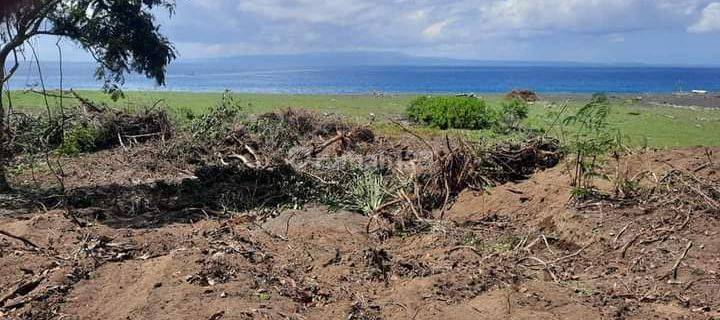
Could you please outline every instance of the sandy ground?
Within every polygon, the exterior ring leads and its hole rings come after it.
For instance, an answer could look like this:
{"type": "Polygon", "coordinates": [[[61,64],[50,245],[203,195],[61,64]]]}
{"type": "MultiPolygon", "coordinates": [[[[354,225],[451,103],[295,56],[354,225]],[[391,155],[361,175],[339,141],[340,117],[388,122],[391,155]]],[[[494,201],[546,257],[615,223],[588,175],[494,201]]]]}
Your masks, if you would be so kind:
{"type": "MultiPolygon", "coordinates": [[[[367,217],[351,212],[331,212],[321,206],[287,211],[263,221],[251,212],[223,218],[195,214],[172,215],[162,212],[148,213],[141,217],[113,216],[99,208],[77,202],[74,209],[89,226],[77,226],[61,208],[43,208],[20,194],[1,196],[0,230],[15,237],[0,235],[0,319],[501,319],[717,319],[720,315],[720,212],[704,205],[694,207],[670,196],[662,203],[642,201],[597,201],[570,205],[569,173],[565,164],[536,174],[528,180],[509,183],[486,192],[464,192],[446,216],[428,222],[426,229],[381,240],[366,233],[367,217]]],[[[65,166],[69,189],[116,184],[131,188],[164,180],[181,180],[187,177],[183,170],[153,156],[152,145],[124,151],[119,149],[81,156],[65,166]]],[[[720,186],[720,148],[644,152],[624,157],[617,171],[629,176],[645,175],[651,184],[676,169],[691,172],[714,188],[720,186]]],[[[42,172],[33,177],[27,174],[16,177],[16,183],[50,185],[55,177],[42,172]]]]}

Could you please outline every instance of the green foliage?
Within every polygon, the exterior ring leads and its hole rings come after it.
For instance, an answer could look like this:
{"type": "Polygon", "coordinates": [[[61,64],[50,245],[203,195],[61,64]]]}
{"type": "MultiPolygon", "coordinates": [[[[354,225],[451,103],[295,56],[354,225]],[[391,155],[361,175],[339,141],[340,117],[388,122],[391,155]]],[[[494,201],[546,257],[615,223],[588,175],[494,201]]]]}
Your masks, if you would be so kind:
{"type": "Polygon", "coordinates": [[[69,39],[87,51],[91,52],[97,63],[96,77],[105,82],[104,88],[115,100],[123,95],[119,88],[124,82],[126,73],[133,72],[155,79],[158,84],[164,84],[167,65],[176,58],[176,52],[168,38],[161,33],[159,24],[154,15],[165,10],[172,15],[175,4],[173,0],[80,0],[74,1],[45,0],[41,1],[22,1],[6,14],[0,15],[0,23],[8,27],[0,29],[0,37],[3,41],[0,47],[0,64],[5,63],[8,56],[14,50],[20,49],[35,36],[55,36],[69,39]]]}
{"type": "MultiPolygon", "coordinates": [[[[635,146],[647,146],[653,148],[671,148],[720,145],[720,111],[716,109],[693,109],[645,105],[646,101],[641,103],[629,104],[611,99],[613,113],[609,116],[611,124],[622,131],[625,143],[635,146]],[[639,112],[640,116],[629,114],[639,112]]],[[[403,94],[387,95],[381,99],[375,98],[370,95],[310,95],[233,93],[234,99],[242,101],[247,116],[258,115],[278,110],[278,106],[301,106],[305,109],[328,113],[341,114],[351,121],[367,124],[370,113],[374,114],[376,119],[372,124],[372,129],[377,133],[388,135],[401,135],[406,133],[386,119],[405,115],[406,108],[416,96],[403,94]]],[[[135,91],[125,92],[126,98],[120,101],[113,101],[106,95],[99,91],[76,91],[81,95],[98,104],[105,103],[110,107],[120,109],[130,106],[149,106],[161,99],[175,120],[186,116],[189,108],[196,117],[207,112],[221,97],[223,93],[162,91],[135,91]]],[[[582,102],[573,100],[567,103],[567,109],[560,118],[551,115],[564,107],[563,103],[538,102],[530,106],[530,115],[521,123],[538,129],[545,129],[552,137],[563,138],[560,132],[562,118],[582,107],[588,101],[582,102]]],[[[36,113],[45,111],[43,99],[40,95],[22,91],[12,91],[14,109],[36,113]]],[[[444,136],[445,132],[427,127],[412,128],[419,134],[426,135],[444,136]]],[[[495,95],[488,95],[484,97],[489,106],[500,106],[505,98],[495,95]]],[[[479,131],[465,131],[461,133],[474,140],[485,135],[479,131]]],[[[76,104],[75,100],[67,99],[65,105],[76,104]]],[[[55,107],[53,99],[50,107],[55,107]]]]}
{"type": "Polygon", "coordinates": [[[247,122],[247,130],[253,133],[257,136],[257,141],[262,147],[274,150],[288,151],[291,148],[299,143],[298,138],[298,132],[294,130],[287,123],[281,119],[270,117],[260,117],[254,121],[247,122]]]}
{"type": "Polygon", "coordinates": [[[81,0],[79,1],[62,1],[46,16],[52,27],[49,33],[70,38],[89,51],[93,52],[99,66],[96,73],[97,78],[105,81],[105,89],[112,94],[114,98],[121,96],[118,85],[124,83],[124,73],[131,71],[143,74],[162,85],[165,81],[166,66],[176,58],[175,50],[167,38],[160,33],[159,26],[154,16],[158,8],[163,8],[172,13],[174,9],[174,2],[166,0],[146,0],[138,1],[116,0],[81,0]]]}
{"type": "Polygon", "coordinates": [[[450,128],[459,129],[470,129],[475,130],[489,128],[495,125],[498,117],[497,112],[489,107],[484,100],[471,97],[447,96],[441,96],[437,97],[420,97],[412,101],[406,111],[407,115],[412,121],[428,125],[445,130],[450,128]]]}
{"type": "Polygon", "coordinates": [[[219,139],[224,134],[230,130],[230,126],[237,120],[243,117],[243,108],[239,102],[234,98],[230,91],[226,91],[223,95],[220,102],[213,107],[206,113],[199,117],[191,119],[191,126],[190,130],[193,136],[193,138],[208,141],[219,139]]]}
{"type": "MultiPolygon", "coordinates": [[[[574,177],[573,186],[579,189],[592,189],[592,179],[601,176],[599,170],[603,162],[603,157],[608,153],[619,149],[622,143],[619,132],[611,128],[608,118],[611,113],[611,108],[609,100],[605,94],[599,93],[593,95],[592,101],[578,109],[576,113],[563,119],[563,124],[576,127],[567,142],[570,150],[575,156],[574,165],[574,177]]],[[[575,191],[576,195],[583,195],[585,191],[575,191]]]]}
{"type": "Polygon", "coordinates": [[[69,130],[66,130],[60,145],[56,150],[57,154],[68,155],[76,155],[82,152],[91,151],[95,149],[96,135],[97,137],[96,131],[92,128],[84,124],[77,124],[69,130]]]}
{"type": "Polygon", "coordinates": [[[513,99],[513,100],[505,102],[501,105],[501,111],[499,119],[499,125],[501,129],[508,130],[514,130],[519,128],[521,121],[527,118],[529,114],[529,107],[527,103],[521,100],[517,99],[513,99]]]}
{"type": "Polygon", "coordinates": [[[389,194],[387,188],[385,180],[383,176],[379,174],[371,172],[364,172],[357,175],[356,179],[351,186],[349,191],[352,208],[366,215],[372,214],[374,212],[384,203],[389,194]]]}

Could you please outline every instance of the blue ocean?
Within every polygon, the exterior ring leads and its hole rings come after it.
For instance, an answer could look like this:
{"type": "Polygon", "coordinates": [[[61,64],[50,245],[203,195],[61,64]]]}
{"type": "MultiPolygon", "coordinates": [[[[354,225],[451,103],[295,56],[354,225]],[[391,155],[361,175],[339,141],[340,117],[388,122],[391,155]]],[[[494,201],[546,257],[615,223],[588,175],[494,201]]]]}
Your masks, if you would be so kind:
{"type": "MultiPolygon", "coordinates": [[[[158,87],[154,82],[137,75],[127,77],[124,90],[137,90],[196,91],[200,92],[230,90],[237,92],[262,93],[323,94],[355,94],[375,92],[396,93],[498,93],[520,88],[547,93],[584,93],[601,92],[624,93],[663,93],[696,90],[720,91],[720,68],[572,66],[313,66],[252,67],[222,63],[203,62],[199,63],[175,63],[168,71],[166,87],[158,87]]],[[[103,84],[93,78],[94,66],[88,63],[64,63],[61,77],[58,63],[42,63],[43,83],[47,89],[59,89],[61,78],[64,89],[97,89],[103,84]]],[[[29,64],[22,67],[11,83],[12,89],[38,88],[42,85],[36,65],[29,64]]]]}

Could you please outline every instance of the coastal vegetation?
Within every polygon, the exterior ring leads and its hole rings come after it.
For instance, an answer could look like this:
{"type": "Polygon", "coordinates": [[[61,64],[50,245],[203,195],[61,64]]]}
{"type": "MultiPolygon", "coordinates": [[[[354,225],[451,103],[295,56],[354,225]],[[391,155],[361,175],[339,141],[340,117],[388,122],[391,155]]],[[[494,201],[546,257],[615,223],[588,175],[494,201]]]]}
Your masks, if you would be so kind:
{"type": "MultiPolygon", "coordinates": [[[[175,51],[153,15],[176,8],[173,0],[16,0],[0,3],[0,162],[0,319],[373,319],[580,318],[595,319],[714,318],[720,315],[718,256],[720,224],[720,121],[717,109],[672,106],[638,96],[604,94],[543,96],[521,88],[504,95],[447,94],[297,95],[121,91],[126,73],[139,73],[162,85],[175,51]],[[63,88],[62,61],[59,88],[46,88],[32,37],[43,35],[67,38],[89,51],[98,64],[96,77],[104,82],[103,91],[76,91],[63,88]],[[7,91],[4,86],[31,51],[42,83],[25,91],[7,91]]],[[[440,33],[443,23],[432,26],[425,33],[440,33]]]]}
{"type": "MultiPolygon", "coordinates": [[[[715,173],[720,162],[712,147],[655,152],[646,138],[633,143],[626,133],[635,117],[671,111],[684,117],[676,126],[690,133],[698,115],[713,117],[713,110],[651,108],[598,93],[584,101],[542,100],[531,103],[503,97],[408,96],[290,96],[219,93],[126,93],[126,98],[115,101],[95,92],[49,91],[46,100],[36,92],[12,92],[14,112],[8,123],[14,134],[15,159],[9,168],[15,192],[1,194],[0,234],[14,251],[27,251],[23,256],[0,255],[5,266],[50,265],[54,267],[8,284],[0,302],[0,311],[17,318],[53,319],[59,314],[81,312],[96,300],[76,297],[90,286],[109,288],[92,294],[114,299],[123,289],[108,283],[138,281],[149,270],[172,270],[142,286],[190,297],[220,290],[218,301],[275,303],[309,316],[326,307],[348,319],[376,318],[389,311],[346,292],[359,292],[369,296],[411,284],[420,292],[402,299],[436,295],[439,308],[458,307],[467,299],[507,289],[505,281],[535,282],[545,290],[564,290],[582,304],[598,303],[611,296],[617,274],[584,282],[573,270],[588,270],[620,255],[641,255],[657,266],[667,264],[666,252],[643,250],[660,246],[680,257],[672,267],[636,269],[631,258],[614,262],[631,271],[622,281],[643,289],[636,295],[622,295],[622,304],[643,304],[646,290],[681,291],[671,282],[643,282],[648,277],[701,279],[705,273],[691,271],[681,260],[693,261],[693,270],[710,270],[714,264],[686,256],[693,244],[710,241],[702,231],[717,218],[720,198],[715,173]],[[651,240],[673,234],[693,240],[660,242],[651,240]],[[492,270],[492,276],[473,277],[478,266],[492,270]],[[673,226],[654,230],[638,229],[645,224],[673,226]],[[116,279],[121,274],[133,274],[133,280],[116,279]],[[430,110],[428,118],[413,116],[430,110]],[[17,220],[28,213],[37,218],[17,220]],[[47,235],[46,230],[66,230],[47,235]],[[430,291],[424,281],[434,282],[430,291]]],[[[188,308],[208,319],[218,312],[193,298],[187,298],[188,308]]],[[[682,292],[707,299],[709,287],[700,285],[682,292]]],[[[662,143],[690,143],[670,134],[662,143]]],[[[691,305],[702,305],[706,300],[697,299],[691,305]]]]}
{"type": "MultiPolygon", "coordinates": [[[[720,112],[715,109],[653,105],[624,96],[614,97],[608,96],[612,111],[608,116],[608,124],[611,128],[618,129],[624,134],[625,145],[664,148],[720,145],[720,112]]],[[[418,95],[402,94],[377,97],[370,95],[303,95],[232,93],[233,98],[246,114],[260,114],[290,107],[299,107],[324,113],[341,115],[351,121],[362,123],[372,121],[372,126],[378,131],[391,134],[400,132],[387,119],[404,117],[407,108],[418,95]]],[[[188,115],[197,116],[205,113],[222,98],[223,93],[167,92],[146,92],[126,91],[124,99],[114,101],[100,91],[77,91],[80,95],[99,104],[123,110],[139,110],[156,104],[163,107],[174,118],[183,121],[188,115]]],[[[528,116],[520,122],[529,128],[546,128],[552,135],[565,136],[557,125],[556,113],[562,112],[566,114],[574,113],[589,101],[589,96],[585,98],[559,95],[554,97],[550,94],[550,99],[533,103],[528,108],[528,116]]],[[[14,91],[12,96],[15,109],[40,111],[45,109],[43,97],[36,93],[25,91],[14,91]]],[[[474,139],[494,134],[486,131],[448,129],[442,130],[422,126],[416,130],[430,135],[461,134],[474,139]]],[[[498,110],[508,101],[501,95],[488,94],[483,97],[489,107],[498,110]]],[[[63,102],[69,105],[78,103],[77,98],[66,94],[63,102]]],[[[51,106],[59,107],[59,98],[55,95],[47,98],[51,106]]]]}

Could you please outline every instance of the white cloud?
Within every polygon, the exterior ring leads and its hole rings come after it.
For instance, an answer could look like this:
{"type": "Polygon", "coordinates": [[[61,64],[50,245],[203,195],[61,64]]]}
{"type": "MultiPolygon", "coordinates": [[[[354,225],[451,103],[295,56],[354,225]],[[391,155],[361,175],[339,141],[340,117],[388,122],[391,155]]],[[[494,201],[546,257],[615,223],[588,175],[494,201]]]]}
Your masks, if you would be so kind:
{"type": "Polygon", "coordinates": [[[370,12],[374,5],[371,1],[353,0],[255,0],[251,1],[242,1],[236,7],[241,11],[268,17],[272,19],[280,20],[284,19],[301,21],[312,23],[325,23],[346,24],[355,21],[360,17],[370,12]]]}
{"type": "Polygon", "coordinates": [[[444,21],[435,23],[426,28],[422,31],[422,33],[425,37],[432,38],[438,37],[443,31],[447,26],[453,22],[453,20],[446,20],[444,21]]]}
{"type": "MultiPolygon", "coordinates": [[[[676,25],[684,20],[702,0],[493,0],[479,6],[480,19],[486,28],[494,32],[507,33],[527,32],[535,34],[553,32],[578,33],[603,33],[607,34],[641,29],[661,27],[676,25]]],[[[478,1],[465,1],[469,3],[478,1]]]]}
{"type": "Polygon", "coordinates": [[[641,34],[661,39],[670,32],[679,37],[689,32],[706,32],[720,28],[720,0],[241,0],[180,0],[178,4],[178,15],[167,23],[175,42],[193,43],[193,51],[211,55],[254,53],[351,50],[389,50],[430,55],[469,56],[499,51],[493,49],[501,47],[507,52],[538,52],[532,48],[567,45],[566,49],[580,54],[579,44],[604,43],[616,50],[628,43],[637,42],[641,34]]]}
{"type": "Polygon", "coordinates": [[[424,20],[427,16],[427,11],[423,10],[424,9],[421,9],[408,13],[406,16],[408,19],[416,21],[420,21],[424,20]]]}
{"type": "Polygon", "coordinates": [[[720,2],[714,2],[707,5],[702,11],[702,13],[698,21],[689,27],[687,31],[694,33],[703,33],[716,31],[720,31],[720,2]]]}

